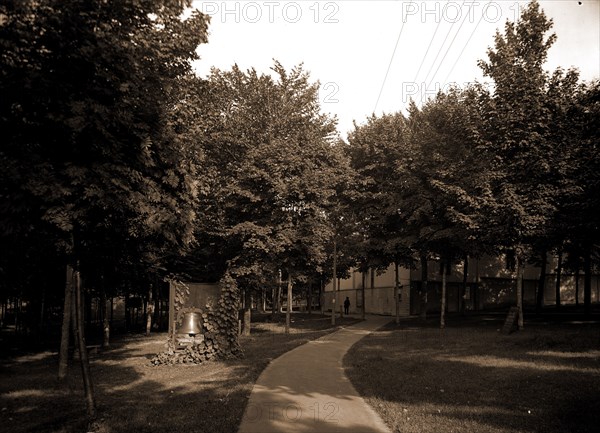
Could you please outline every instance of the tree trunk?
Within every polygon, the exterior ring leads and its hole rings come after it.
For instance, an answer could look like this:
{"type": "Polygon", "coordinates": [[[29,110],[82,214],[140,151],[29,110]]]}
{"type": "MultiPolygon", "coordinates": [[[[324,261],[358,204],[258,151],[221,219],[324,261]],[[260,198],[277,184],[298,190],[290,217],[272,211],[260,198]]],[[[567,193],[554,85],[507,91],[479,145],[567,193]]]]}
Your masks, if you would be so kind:
{"type": "Polygon", "coordinates": [[[125,324],[126,332],[130,332],[131,327],[130,302],[131,304],[130,297],[129,289],[128,286],[125,290],[124,296],[125,310],[125,324]]]}
{"type": "Polygon", "coordinates": [[[263,286],[261,289],[261,304],[260,302],[261,308],[261,313],[263,313],[263,315],[266,311],[266,288],[263,286]]]}
{"type": "Polygon", "coordinates": [[[366,276],[367,272],[363,270],[362,275],[362,284],[361,288],[362,300],[362,306],[361,317],[364,321],[365,320],[366,312],[366,300],[365,296],[366,276]]]}
{"type": "Polygon", "coordinates": [[[523,311],[523,301],[522,282],[523,284],[522,275],[523,270],[521,253],[517,253],[516,258],[516,276],[517,280],[516,283],[517,306],[518,312],[518,330],[524,330],[523,311]]]}
{"type": "Polygon", "coordinates": [[[399,272],[399,265],[397,259],[394,263],[395,269],[395,289],[394,293],[395,305],[395,320],[396,324],[399,324],[400,320],[400,296],[399,289],[400,291],[399,272]]]}
{"type": "Polygon", "coordinates": [[[150,336],[152,325],[152,320],[154,311],[153,292],[153,287],[150,283],[147,295],[146,321],[146,336],[150,336]]]}
{"type": "Polygon", "coordinates": [[[273,285],[271,290],[271,294],[272,300],[271,298],[272,303],[271,308],[271,320],[274,320],[276,315],[277,310],[276,301],[277,292],[277,288],[273,285]]]}
{"type": "Polygon", "coordinates": [[[243,327],[243,335],[248,336],[251,334],[251,304],[252,306],[251,292],[249,288],[244,289],[244,302],[243,327]]]}
{"type": "Polygon", "coordinates": [[[66,275],[65,290],[62,325],[61,332],[61,338],[59,354],[59,358],[58,379],[61,381],[65,379],[67,374],[68,364],[69,341],[71,320],[72,294],[73,270],[71,266],[67,265],[66,268],[66,275]]]}
{"type": "Polygon", "coordinates": [[[538,287],[536,299],[536,310],[537,314],[540,314],[543,308],[544,304],[545,283],[546,279],[547,267],[547,250],[542,251],[540,258],[541,260],[540,274],[538,282],[538,287]]]}
{"type": "Polygon", "coordinates": [[[277,313],[280,313],[281,311],[282,305],[281,301],[282,289],[282,279],[281,270],[279,270],[278,288],[277,293],[277,313]]]}
{"type": "Polygon", "coordinates": [[[445,329],[445,321],[446,299],[446,269],[447,263],[442,259],[441,265],[442,275],[442,286],[441,301],[440,324],[440,329],[445,329]]]}
{"type": "Polygon", "coordinates": [[[154,286],[154,306],[153,327],[156,331],[161,329],[161,290],[160,282],[154,286]]]}
{"type": "Polygon", "coordinates": [[[321,280],[319,286],[319,301],[321,313],[322,316],[325,315],[325,311],[324,292],[324,284],[323,280],[321,280]]]}
{"type": "Polygon", "coordinates": [[[560,308],[561,306],[561,297],[560,290],[561,286],[562,264],[563,260],[562,259],[562,250],[559,249],[558,254],[558,259],[556,272],[555,295],[556,308],[560,308]]]}
{"type": "Polygon", "coordinates": [[[466,253],[463,260],[463,279],[461,288],[461,292],[459,296],[459,312],[461,316],[465,316],[466,306],[466,298],[465,300],[466,295],[468,280],[468,267],[469,261],[466,253]]]}
{"type": "Polygon", "coordinates": [[[106,293],[106,289],[103,284],[101,288],[101,305],[102,327],[103,331],[102,333],[103,337],[102,342],[102,347],[106,348],[110,347],[110,318],[107,303],[108,303],[106,293]]]}
{"type": "Polygon", "coordinates": [[[92,334],[92,321],[93,317],[92,312],[92,298],[91,293],[82,290],[82,302],[85,307],[83,316],[85,325],[85,334],[92,334]]]}
{"type": "Polygon", "coordinates": [[[421,260],[421,300],[420,317],[424,322],[427,318],[428,290],[428,264],[426,255],[421,255],[420,262],[421,260]]]}
{"type": "Polygon", "coordinates": [[[290,333],[291,314],[292,308],[292,279],[291,274],[288,270],[287,292],[287,299],[286,318],[285,333],[288,334],[290,333]]]}
{"type": "Polygon", "coordinates": [[[84,386],[84,391],[86,403],[88,419],[91,421],[96,418],[96,411],[94,390],[90,372],[88,354],[86,345],[84,329],[83,304],[83,300],[81,287],[80,272],[76,269],[74,273],[75,297],[76,331],[80,361],[84,386]]]}
{"type": "Polygon", "coordinates": [[[339,310],[340,318],[343,318],[344,316],[343,302],[340,295],[341,295],[340,291],[341,283],[341,278],[338,277],[337,282],[337,294],[338,292],[337,301],[339,310]]]}
{"type": "Polygon", "coordinates": [[[333,284],[332,301],[331,326],[335,326],[336,306],[337,294],[338,290],[336,290],[336,286],[338,282],[337,277],[337,245],[334,239],[333,248],[333,253],[332,286],[333,284]]]}
{"type": "Polygon", "coordinates": [[[591,261],[591,248],[588,248],[585,253],[584,262],[584,313],[587,318],[591,316],[591,261]]]}
{"type": "Polygon", "coordinates": [[[579,308],[579,276],[580,278],[579,271],[579,266],[578,266],[575,271],[575,298],[576,308],[579,308]]]}
{"type": "Polygon", "coordinates": [[[38,328],[39,330],[38,334],[41,336],[44,332],[45,310],[46,288],[45,286],[42,287],[41,300],[40,311],[39,324],[38,328]]]}
{"type": "Polygon", "coordinates": [[[308,283],[308,289],[307,304],[308,314],[311,314],[312,312],[313,305],[312,304],[312,281],[311,279],[308,283]]]}

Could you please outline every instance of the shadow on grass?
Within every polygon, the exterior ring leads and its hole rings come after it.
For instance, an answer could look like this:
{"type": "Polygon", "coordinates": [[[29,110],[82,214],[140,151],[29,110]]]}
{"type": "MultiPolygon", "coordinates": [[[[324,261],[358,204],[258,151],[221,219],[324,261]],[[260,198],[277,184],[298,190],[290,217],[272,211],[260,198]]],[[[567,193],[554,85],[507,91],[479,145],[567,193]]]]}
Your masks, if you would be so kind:
{"type": "Polygon", "coordinates": [[[528,323],[525,331],[508,335],[498,333],[503,321],[484,316],[455,325],[445,330],[434,329],[431,322],[423,325],[415,321],[406,321],[399,325],[392,325],[362,340],[345,357],[346,372],[357,389],[379,412],[394,431],[409,432],[567,432],[596,432],[600,421],[600,351],[600,325],[590,324],[574,327],[569,324],[540,325],[528,323]]]}
{"type": "MultiPolygon", "coordinates": [[[[110,348],[91,355],[91,369],[96,393],[99,418],[99,432],[236,432],[255,380],[272,359],[301,344],[330,332],[328,323],[317,316],[310,320],[294,320],[290,334],[283,334],[279,325],[240,339],[246,355],[243,359],[204,363],[200,365],[150,366],[149,358],[163,350],[168,335],[159,333],[151,337],[129,336],[118,341],[110,348]]],[[[67,382],[59,385],[56,380],[57,352],[44,352],[2,360],[0,366],[0,430],[13,433],[28,432],[86,432],[85,406],[79,364],[71,361],[67,382]]]]}

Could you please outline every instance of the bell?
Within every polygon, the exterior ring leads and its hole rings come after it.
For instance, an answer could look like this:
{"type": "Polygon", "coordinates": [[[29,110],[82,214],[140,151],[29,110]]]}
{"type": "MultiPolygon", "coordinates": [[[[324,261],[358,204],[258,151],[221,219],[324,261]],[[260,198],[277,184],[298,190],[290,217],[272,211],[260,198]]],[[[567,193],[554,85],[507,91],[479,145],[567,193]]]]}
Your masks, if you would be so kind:
{"type": "Polygon", "coordinates": [[[201,315],[196,312],[188,312],[183,315],[182,326],[178,329],[178,333],[183,334],[187,334],[191,336],[201,333],[201,315]]]}

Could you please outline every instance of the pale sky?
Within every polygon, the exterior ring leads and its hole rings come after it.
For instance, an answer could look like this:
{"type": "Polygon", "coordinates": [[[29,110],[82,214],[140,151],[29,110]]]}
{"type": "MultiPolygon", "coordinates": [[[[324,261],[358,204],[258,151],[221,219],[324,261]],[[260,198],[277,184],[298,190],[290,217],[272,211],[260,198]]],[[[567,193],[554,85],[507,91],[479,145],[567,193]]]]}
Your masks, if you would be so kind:
{"type": "MultiPolygon", "coordinates": [[[[201,58],[194,66],[200,76],[206,76],[212,66],[226,70],[236,63],[243,69],[253,68],[266,74],[276,58],[288,69],[300,63],[310,72],[311,80],[320,82],[320,99],[322,111],[337,115],[342,138],[352,129],[352,120],[363,123],[368,115],[404,111],[410,96],[418,103],[450,83],[462,84],[484,79],[477,65],[477,59],[487,59],[486,50],[492,45],[496,28],[502,29],[507,19],[514,21],[526,1],[506,0],[487,1],[437,0],[418,1],[384,0],[355,0],[195,1],[194,6],[212,16],[209,28],[209,42],[197,49],[201,58]]],[[[553,30],[559,38],[549,52],[547,69],[578,67],[583,81],[600,77],[600,0],[539,0],[541,7],[554,22],[553,30]]]]}

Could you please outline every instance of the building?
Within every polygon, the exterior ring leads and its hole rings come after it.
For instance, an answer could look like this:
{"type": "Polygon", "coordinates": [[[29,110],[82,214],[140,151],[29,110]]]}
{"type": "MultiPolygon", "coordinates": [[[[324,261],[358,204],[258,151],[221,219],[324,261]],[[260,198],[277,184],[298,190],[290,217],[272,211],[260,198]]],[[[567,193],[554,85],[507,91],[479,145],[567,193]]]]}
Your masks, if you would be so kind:
{"type": "MultiPolygon", "coordinates": [[[[462,263],[452,266],[446,276],[446,308],[448,312],[458,312],[460,307],[460,299],[464,285],[465,310],[482,310],[516,304],[516,284],[514,272],[506,269],[504,257],[486,257],[479,259],[469,259],[467,278],[465,284],[462,263]]],[[[382,274],[371,270],[364,275],[358,271],[351,272],[351,278],[339,279],[339,292],[336,297],[337,310],[347,296],[351,303],[350,311],[356,313],[361,312],[364,307],[367,313],[390,315],[395,315],[395,265],[390,265],[382,274]],[[364,300],[362,294],[364,281],[364,300]]],[[[398,298],[400,316],[416,315],[420,313],[421,267],[411,269],[399,267],[398,277],[399,283],[398,298]]],[[[440,311],[442,280],[440,262],[430,261],[428,265],[428,312],[440,311]]],[[[578,283],[574,274],[563,271],[561,275],[560,288],[561,304],[574,304],[576,293],[579,293],[579,302],[583,303],[583,273],[579,274],[578,283]]],[[[540,268],[532,265],[526,265],[524,269],[523,284],[523,305],[534,305],[540,277],[540,268]]],[[[544,305],[555,305],[555,298],[557,257],[549,257],[545,279],[544,305]]],[[[332,281],[325,286],[322,303],[325,310],[331,310],[334,296],[332,281]]],[[[592,302],[598,302],[600,298],[600,275],[592,275],[592,302]]]]}

